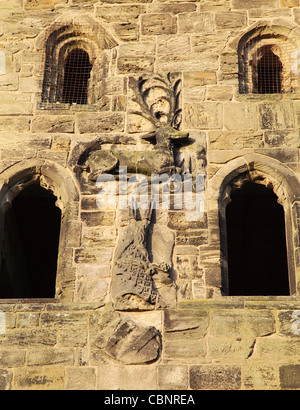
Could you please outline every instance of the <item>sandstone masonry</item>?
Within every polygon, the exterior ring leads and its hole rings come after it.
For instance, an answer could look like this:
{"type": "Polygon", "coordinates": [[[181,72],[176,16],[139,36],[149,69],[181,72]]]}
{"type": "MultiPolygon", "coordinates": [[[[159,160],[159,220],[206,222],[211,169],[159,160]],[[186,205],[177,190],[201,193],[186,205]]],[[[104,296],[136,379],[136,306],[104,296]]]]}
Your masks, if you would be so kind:
{"type": "MultiPolygon", "coordinates": [[[[61,222],[54,298],[3,297],[0,302],[5,328],[0,327],[0,390],[50,389],[99,389],[178,390],[219,389],[237,390],[300,389],[299,343],[300,293],[300,233],[299,229],[300,183],[299,136],[300,106],[299,102],[300,0],[182,0],[170,1],[134,0],[10,0],[0,5],[0,238],[3,241],[4,216],[16,197],[30,186],[37,185],[54,194],[61,216],[61,222]],[[287,250],[289,295],[231,295],[229,289],[226,232],[226,208],[236,191],[250,181],[271,189],[283,209],[287,250]],[[200,218],[186,207],[176,210],[174,194],[169,209],[147,209],[139,214],[128,209],[98,207],[99,188],[94,181],[99,174],[117,175],[120,164],[141,175],[159,174],[200,175],[205,177],[203,211],[200,218]],[[63,93],[63,69],[67,56],[77,47],[89,56],[90,69],[85,103],[69,103],[63,93]],[[282,93],[258,93],[258,70],[260,54],[253,55],[261,40],[268,51],[282,59],[282,93]]],[[[117,192],[118,205],[123,197],[117,192]]]]}

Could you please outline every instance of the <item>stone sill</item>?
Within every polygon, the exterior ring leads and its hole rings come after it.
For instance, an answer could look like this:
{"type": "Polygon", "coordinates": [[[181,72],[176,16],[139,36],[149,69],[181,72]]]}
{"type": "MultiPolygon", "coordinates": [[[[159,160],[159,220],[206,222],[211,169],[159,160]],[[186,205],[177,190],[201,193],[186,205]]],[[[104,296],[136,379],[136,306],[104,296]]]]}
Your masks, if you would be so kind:
{"type": "Polygon", "coordinates": [[[300,98],[300,93],[298,92],[294,92],[292,93],[270,94],[259,94],[255,93],[243,94],[237,93],[236,96],[236,100],[240,102],[270,102],[274,102],[290,100],[299,100],[300,98]]]}
{"type": "Polygon", "coordinates": [[[300,310],[300,295],[296,296],[224,296],[217,299],[198,300],[190,301],[183,301],[178,303],[177,308],[180,309],[238,309],[236,308],[243,309],[251,308],[254,309],[267,309],[290,310],[300,310]]]}
{"type": "Polygon", "coordinates": [[[68,111],[72,112],[85,111],[98,111],[99,106],[92,104],[74,104],[54,103],[48,103],[39,102],[37,105],[36,109],[42,111],[55,111],[53,112],[60,111],[64,111],[62,112],[68,111]]]}
{"type": "Polygon", "coordinates": [[[32,307],[36,311],[94,311],[98,309],[102,308],[106,305],[102,302],[79,302],[63,301],[59,299],[55,298],[24,298],[16,299],[10,298],[12,299],[0,299],[0,311],[14,311],[12,310],[20,311],[25,310],[30,311],[32,307]]]}
{"type": "Polygon", "coordinates": [[[0,306],[3,304],[15,304],[38,303],[57,303],[59,300],[55,298],[10,298],[8,299],[0,299],[0,306]]]}

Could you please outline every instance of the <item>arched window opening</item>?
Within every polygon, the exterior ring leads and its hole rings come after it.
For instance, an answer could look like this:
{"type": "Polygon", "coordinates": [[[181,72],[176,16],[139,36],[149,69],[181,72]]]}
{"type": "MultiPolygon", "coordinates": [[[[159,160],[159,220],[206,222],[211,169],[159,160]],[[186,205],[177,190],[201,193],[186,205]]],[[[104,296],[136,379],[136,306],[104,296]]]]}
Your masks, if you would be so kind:
{"type": "Polygon", "coordinates": [[[5,216],[1,255],[0,286],[0,298],[55,298],[56,275],[61,217],[61,210],[55,206],[56,198],[51,192],[34,183],[23,191],[12,201],[12,207],[6,212],[5,216]]]}
{"type": "Polygon", "coordinates": [[[73,49],[68,55],[65,61],[64,68],[64,78],[63,83],[62,102],[69,104],[75,103],[84,105],[88,103],[88,83],[92,66],[90,62],[88,53],[81,49],[73,49]]]}
{"type": "Polygon", "coordinates": [[[283,69],[282,64],[278,56],[274,54],[270,46],[264,46],[260,52],[261,56],[257,64],[257,87],[258,93],[263,94],[267,94],[282,93],[282,71],[283,69]]]}
{"type": "Polygon", "coordinates": [[[226,207],[227,247],[228,267],[228,283],[230,296],[253,296],[290,295],[287,256],[284,212],[283,208],[277,201],[277,197],[272,190],[261,185],[248,182],[230,196],[232,200],[226,207]]]}

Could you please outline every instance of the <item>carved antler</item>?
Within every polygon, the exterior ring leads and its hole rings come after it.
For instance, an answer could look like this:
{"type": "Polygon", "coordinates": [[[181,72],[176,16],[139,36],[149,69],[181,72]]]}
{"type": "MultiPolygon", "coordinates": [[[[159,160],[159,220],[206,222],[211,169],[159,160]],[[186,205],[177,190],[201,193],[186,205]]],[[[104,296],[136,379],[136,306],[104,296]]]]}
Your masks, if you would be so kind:
{"type": "Polygon", "coordinates": [[[151,122],[156,128],[169,125],[177,129],[179,128],[181,121],[181,110],[179,107],[179,100],[181,92],[181,80],[177,77],[174,81],[171,73],[166,76],[158,74],[150,78],[141,77],[138,79],[131,77],[129,81],[130,86],[135,90],[135,98],[132,99],[139,104],[141,111],[132,111],[132,113],[142,116],[151,122]]]}

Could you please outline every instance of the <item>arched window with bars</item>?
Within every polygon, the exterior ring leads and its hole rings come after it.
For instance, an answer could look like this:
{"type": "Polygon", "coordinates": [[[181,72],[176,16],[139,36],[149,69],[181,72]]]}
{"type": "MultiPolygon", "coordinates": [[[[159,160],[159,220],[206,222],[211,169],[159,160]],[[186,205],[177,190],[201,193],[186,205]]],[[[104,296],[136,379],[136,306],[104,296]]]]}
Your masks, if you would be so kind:
{"type": "Polygon", "coordinates": [[[255,29],[247,33],[240,39],[238,48],[239,66],[239,92],[242,94],[274,94],[289,93],[297,91],[298,86],[299,58],[299,54],[296,41],[283,34],[284,30],[277,30],[282,34],[277,34],[274,27],[270,28],[266,26],[255,29]]]}
{"type": "Polygon", "coordinates": [[[105,98],[105,82],[109,66],[108,50],[118,45],[104,30],[101,26],[91,24],[90,26],[75,23],[65,24],[56,23],[48,28],[44,34],[45,41],[44,45],[45,49],[44,76],[41,100],[39,107],[42,109],[56,109],[67,108],[73,105],[79,105],[79,107],[87,109],[90,107],[103,106],[102,98],[105,98]]]}

